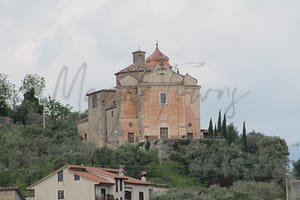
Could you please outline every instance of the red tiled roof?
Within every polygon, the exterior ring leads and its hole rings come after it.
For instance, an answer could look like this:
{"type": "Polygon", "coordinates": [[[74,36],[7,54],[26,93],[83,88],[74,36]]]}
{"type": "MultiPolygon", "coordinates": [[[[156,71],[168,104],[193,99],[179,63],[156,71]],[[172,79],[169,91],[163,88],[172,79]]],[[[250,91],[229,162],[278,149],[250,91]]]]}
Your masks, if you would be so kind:
{"type": "Polygon", "coordinates": [[[142,181],[143,180],[136,179],[128,176],[124,176],[128,179],[124,181],[127,183],[133,184],[144,185],[152,185],[150,183],[142,181]]]}
{"type": "MultiPolygon", "coordinates": [[[[145,182],[135,178],[127,176],[123,176],[123,178],[126,178],[125,182],[128,183],[135,184],[146,185],[150,185],[150,183],[145,182]]],[[[102,170],[115,173],[118,173],[119,170],[118,169],[106,168],[101,168],[102,170]]]]}
{"type": "Polygon", "coordinates": [[[116,74],[116,75],[124,73],[134,72],[138,72],[149,71],[153,70],[153,66],[145,64],[132,64],[127,67],[121,70],[114,74],[116,74]]]}
{"type": "Polygon", "coordinates": [[[70,172],[86,178],[100,183],[113,185],[114,183],[104,177],[97,176],[96,174],[90,173],[92,172],[96,172],[105,176],[112,178],[124,179],[125,183],[143,185],[149,185],[151,184],[128,176],[122,176],[118,175],[119,171],[118,169],[107,168],[93,167],[78,165],[77,165],[68,164],[63,167],[59,169],[40,180],[35,183],[29,187],[31,189],[36,185],[45,180],[59,171],[65,168],[68,168],[70,172]]]}
{"type": "Polygon", "coordinates": [[[135,178],[127,176],[121,176],[118,174],[119,170],[119,169],[108,168],[92,167],[87,166],[73,165],[67,165],[67,167],[71,168],[71,170],[76,172],[76,173],[80,170],[84,170],[84,169],[97,172],[108,176],[114,178],[126,179],[125,182],[128,183],[133,184],[146,185],[150,185],[150,183],[145,182],[135,178]]]}
{"type": "Polygon", "coordinates": [[[77,165],[73,165],[67,164],[69,165],[65,165],[68,167],[73,169],[72,170],[76,171],[77,170],[88,170],[100,173],[107,176],[114,178],[127,179],[123,177],[125,176],[120,176],[118,173],[118,169],[111,169],[109,171],[109,168],[107,168],[93,167],[77,165]]]}
{"type": "Polygon", "coordinates": [[[94,94],[102,92],[116,92],[116,90],[114,89],[103,89],[89,93],[86,94],[86,96],[94,95],[94,94]]]}
{"type": "Polygon", "coordinates": [[[164,55],[160,50],[158,47],[158,44],[156,44],[156,47],[153,53],[146,59],[146,63],[150,65],[154,65],[159,64],[162,62],[164,64],[170,65],[169,64],[169,60],[168,56],[164,55]]]}
{"type": "Polygon", "coordinates": [[[104,168],[94,167],[85,167],[88,169],[93,171],[98,172],[111,177],[116,178],[125,179],[124,176],[120,176],[119,174],[110,172],[103,169],[104,168]]]}
{"type": "Polygon", "coordinates": [[[101,168],[102,170],[114,173],[119,173],[119,169],[107,168],[101,168]]]}
{"type": "Polygon", "coordinates": [[[87,172],[85,171],[74,170],[70,169],[69,171],[75,174],[86,178],[100,183],[107,184],[111,184],[113,185],[114,183],[106,179],[95,175],[87,172]]]}

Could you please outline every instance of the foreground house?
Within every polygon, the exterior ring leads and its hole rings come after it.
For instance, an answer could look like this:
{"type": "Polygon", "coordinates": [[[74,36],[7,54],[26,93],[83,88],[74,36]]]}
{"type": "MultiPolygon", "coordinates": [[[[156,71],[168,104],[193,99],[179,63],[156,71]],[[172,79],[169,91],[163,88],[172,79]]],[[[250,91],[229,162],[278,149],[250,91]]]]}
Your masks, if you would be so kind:
{"type": "Polygon", "coordinates": [[[25,200],[25,199],[21,193],[17,188],[11,187],[0,187],[0,200],[25,200]]]}
{"type": "Polygon", "coordinates": [[[200,86],[195,78],[188,74],[180,74],[179,70],[170,65],[168,56],[164,55],[160,50],[157,44],[153,53],[146,59],[145,52],[140,50],[133,52],[133,62],[128,66],[115,73],[116,85],[113,89],[104,89],[87,94],[88,98],[88,117],[77,122],[78,131],[83,139],[94,143],[100,147],[104,146],[115,147],[127,143],[137,143],[144,140],[147,136],[150,140],[165,139],[171,139],[190,138],[201,139],[200,126],[200,86]]]}
{"type": "Polygon", "coordinates": [[[35,200],[51,200],[55,199],[62,200],[60,199],[79,200],[149,200],[149,194],[150,184],[146,182],[145,177],[141,180],[130,177],[123,174],[123,169],[113,169],[96,167],[92,167],[76,165],[66,165],[40,180],[29,187],[35,191],[35,200]]]}

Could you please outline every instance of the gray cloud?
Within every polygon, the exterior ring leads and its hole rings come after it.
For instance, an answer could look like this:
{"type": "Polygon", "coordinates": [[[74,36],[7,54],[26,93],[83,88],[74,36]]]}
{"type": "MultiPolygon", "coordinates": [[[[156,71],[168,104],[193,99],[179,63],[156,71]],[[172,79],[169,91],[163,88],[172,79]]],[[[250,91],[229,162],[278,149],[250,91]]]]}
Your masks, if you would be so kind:
{"type": "MultiPolygon", "coordinates": [[[[296,119],[298,119],[300,94],[298,94],[300,82],[298,77],[300,73],[298,52],[300,44],[299,33],[299,11],[300,2],[295,0],[287,1],[252,1],[248,0],[210,1],[157,1],[99,1],[95,0],[85,1],[30,1],[9,1],[1,0],[0,5],[0,34],[1,72],[9,75],[12,81],[18,84],[26,73],[38,73],[47,78],[47,94],[52,94],[61,68],[66,64],[69,68],[69,75],[68,86],[70,86],[72,79],[83,62],[87,63],[86,77],[83,88],[85,92],[91,89],[97,89],[113,87],[115,82],[113,74],[131,63],[131,52],[136,50],[139,46],[149,54],[153,51],[155,40],[159,40],[161,50],[169,56],[172,64],[178,64],[182,73],[188,72],[198,78],[204,92],[211,88],[221,89],[227,86],[231,89],[238,88],[240,94],[249,90],[250,94],[236,105],[236,115],[231,119],[236,125],[241,126],[242,121],[246,120],[250,130],[255,129],[273,135],[278,135],[287,139],[289,143],[299,141],[300,137],[296,135],[296,119]],[[194,61],[205,62],[205,67],[195,68],[179,64],[194,61]]],[[[215,116],[219,109],[225,110],[231,99],[225,97],[218,99],[211,94],[202,104],[202,127],[206,127],[211,116],[215,116]]],[[[57,95],[63,102],[71,104],[78,110],[78,98],[80,87],[78,81],[74,88],[74,92],[69,99],[64,99],[62,95],[57,95]]],[[[82,102],[81,108],[86,108],[86,103],[82,102]]]]}

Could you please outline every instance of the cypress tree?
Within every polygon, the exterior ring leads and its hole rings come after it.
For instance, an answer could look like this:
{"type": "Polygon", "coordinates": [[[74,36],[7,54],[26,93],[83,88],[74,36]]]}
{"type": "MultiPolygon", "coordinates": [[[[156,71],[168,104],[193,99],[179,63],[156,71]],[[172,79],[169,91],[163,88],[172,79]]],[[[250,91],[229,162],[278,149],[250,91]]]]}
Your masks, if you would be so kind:
{"type": "Polygon", "coordinates": [[[221,109],[219,112],[218,120],[217,129],[219,133],[219,135],[222,131],[221,128],[222,130],[222,126],[221,122],[222,124],[221,120],[222,122],[221,115],[221,109]]]}
{"type": "Polygon", "coordinates": [[[226,115],[224,114],[222,125],[222,136],[225,138],[227,138],[227,126],[226,119],[226,115]]]}
{"type": "Polygon", "coordinates": [[[242,143],[245,149],[246,149],[247,145],[247,136],[246,131],[245,122],[244,120],[243,125],[242,139],[242,143]]]}
{"type": "Polygon", "coordinates": [[[215,123],[214,130],[214,137],[217,137],[218,135],[218,133],[217,128],[215,123]]]}
{"type": "Polygon", "coordinates": [[[213,127],[212,118],[210,118],[209,126],[208,131],[209,138],[210,137],[212,137],[214,133],[213,132],[213,127]]]}

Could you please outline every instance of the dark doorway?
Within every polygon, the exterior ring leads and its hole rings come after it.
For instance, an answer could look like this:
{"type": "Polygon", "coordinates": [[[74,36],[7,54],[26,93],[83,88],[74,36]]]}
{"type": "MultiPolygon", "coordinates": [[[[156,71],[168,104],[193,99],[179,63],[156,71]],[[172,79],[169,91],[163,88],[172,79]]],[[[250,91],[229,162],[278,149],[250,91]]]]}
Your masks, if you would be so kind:
{"type": "Polygon", "coordinates": [[[160,130],[160,138],[163,139],[168,139],[168,128],[166,127],[161,127],[160,130]]]}

